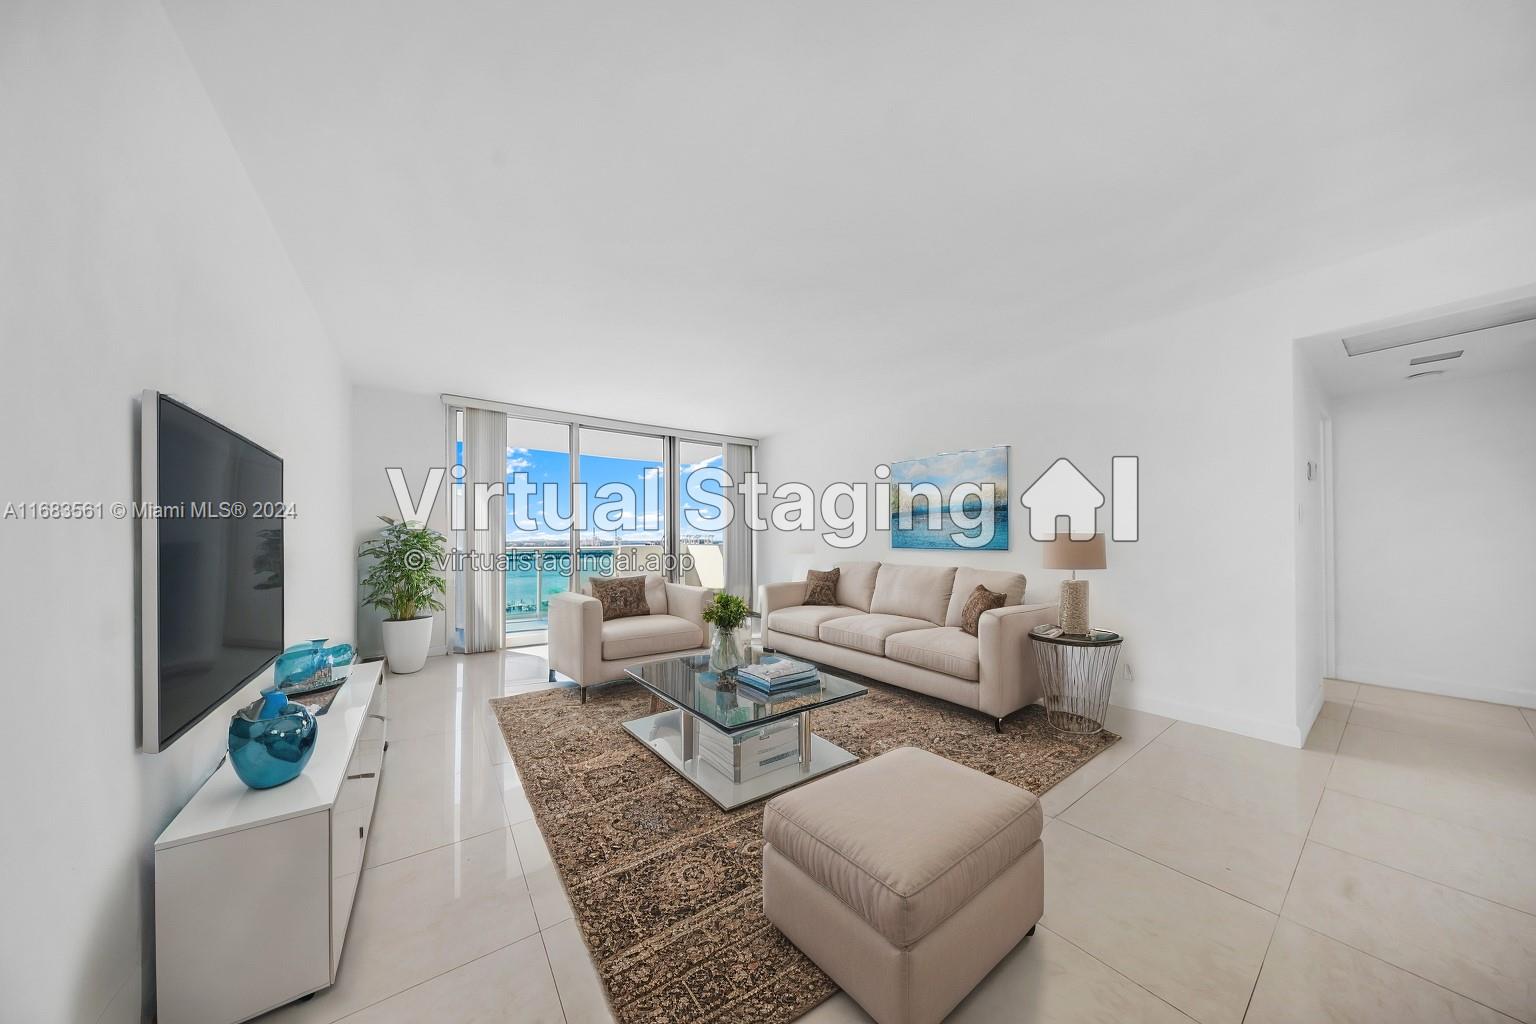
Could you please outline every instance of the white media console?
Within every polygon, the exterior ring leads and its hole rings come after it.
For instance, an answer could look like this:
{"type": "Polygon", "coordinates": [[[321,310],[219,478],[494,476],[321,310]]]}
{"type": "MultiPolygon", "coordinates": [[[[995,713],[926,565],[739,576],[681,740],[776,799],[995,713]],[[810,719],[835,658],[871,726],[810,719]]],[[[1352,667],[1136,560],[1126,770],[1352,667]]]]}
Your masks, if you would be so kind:
{"type": "Polygon", "coordinates": [[[387,745],[385,689],[381,662],[354,664],[330,707],[319,717],[316,747],[300,777],[269,790],[251,790],[240,781],[227,761],[221,765],[155,843],[155,914],[158,1021],[162,1024],[235,1024],[334,984],[361,869],[387,745]]]}

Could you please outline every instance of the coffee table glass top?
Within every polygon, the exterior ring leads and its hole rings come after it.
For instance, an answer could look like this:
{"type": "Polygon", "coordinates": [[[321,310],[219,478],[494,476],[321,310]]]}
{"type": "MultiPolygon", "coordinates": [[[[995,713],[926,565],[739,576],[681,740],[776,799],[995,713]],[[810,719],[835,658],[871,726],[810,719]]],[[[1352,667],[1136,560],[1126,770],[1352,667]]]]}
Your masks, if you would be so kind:
{"type": "MultiPolygon", "coordinates": [[[[721,675],[710,670],[708,655],[698,655],[636,665],[626,672],[646,689],[671,705],[690,711],[726,733],[739,732],[865,694],[866,687],[822,669],[819,682],[771,695],[753,688],[744,682],[722,684],[721,675]]],[[[747,663],[758,663],[764,653],[754,648],[747,656],[747,663]]]]}

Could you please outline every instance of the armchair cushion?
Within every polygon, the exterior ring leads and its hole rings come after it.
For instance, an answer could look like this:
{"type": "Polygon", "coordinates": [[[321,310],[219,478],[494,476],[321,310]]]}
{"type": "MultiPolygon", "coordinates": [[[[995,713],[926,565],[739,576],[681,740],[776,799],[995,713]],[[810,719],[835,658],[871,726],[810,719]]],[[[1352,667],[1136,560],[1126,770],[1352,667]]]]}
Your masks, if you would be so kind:
{"type": "MultiPolygon", "coordinates": [[[[704,607],[713,597],[715,592],[708,588],[697,586],[667,582],[664,586],[664,613],[684,619],[698,626],[702,633],[706,631],[703,616],[704,607]]],[[[651,614],[659,614],[653,605],[651,614]]]]}
{"type": "Polygon", "coordinates": [[[701,647],[703,643],[703,632],[697,625],[677,616],[663,614],[634,616],[604,621],[601,629],[603,658],[607,661],[620,661],[701,647]]]}
{"type": "Polygon", "coordinates": [[[859,615],[859,610],[844,606],[820,606],[801,605],[772,610],[765,619],[766,629],[790,634],[811,640],[820,640],[820,625],[830,620],[859,615]]]}
{"type": "Polygon", "coordinates": [[[935,627],[898,633],[886,641],[886,656],[893,660],[939,672],[969,681],[977,681],[980,677],[980,646],[978,638],[968,634],[958,627],[935,627]]]}

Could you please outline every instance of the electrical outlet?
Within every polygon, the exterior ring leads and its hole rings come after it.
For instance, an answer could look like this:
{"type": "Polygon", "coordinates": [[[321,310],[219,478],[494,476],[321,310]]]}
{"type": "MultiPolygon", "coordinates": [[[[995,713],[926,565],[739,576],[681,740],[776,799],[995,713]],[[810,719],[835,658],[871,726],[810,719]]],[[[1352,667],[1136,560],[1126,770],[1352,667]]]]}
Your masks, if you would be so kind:
{"type": "Polygon", "coordinates": [[[1123,677],[1127,682],[1131,682],[1135,680],[1134,671],[1130,661],[1122,662],[1122,671],[1123,677]]]}

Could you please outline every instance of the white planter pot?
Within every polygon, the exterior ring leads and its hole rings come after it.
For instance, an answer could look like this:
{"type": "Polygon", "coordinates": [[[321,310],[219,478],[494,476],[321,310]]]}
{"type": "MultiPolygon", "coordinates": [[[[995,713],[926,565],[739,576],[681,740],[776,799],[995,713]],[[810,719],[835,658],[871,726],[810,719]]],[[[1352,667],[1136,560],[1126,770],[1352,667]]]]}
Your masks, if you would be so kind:
{"type": "Polygon", "coordinates": [[[429,615],[410,620],[385,620],[382,624],[383,643],[389,671],[395,674],[408,674],[421,670],[428,655],[432,631],[433,617],[429,615]]]}

